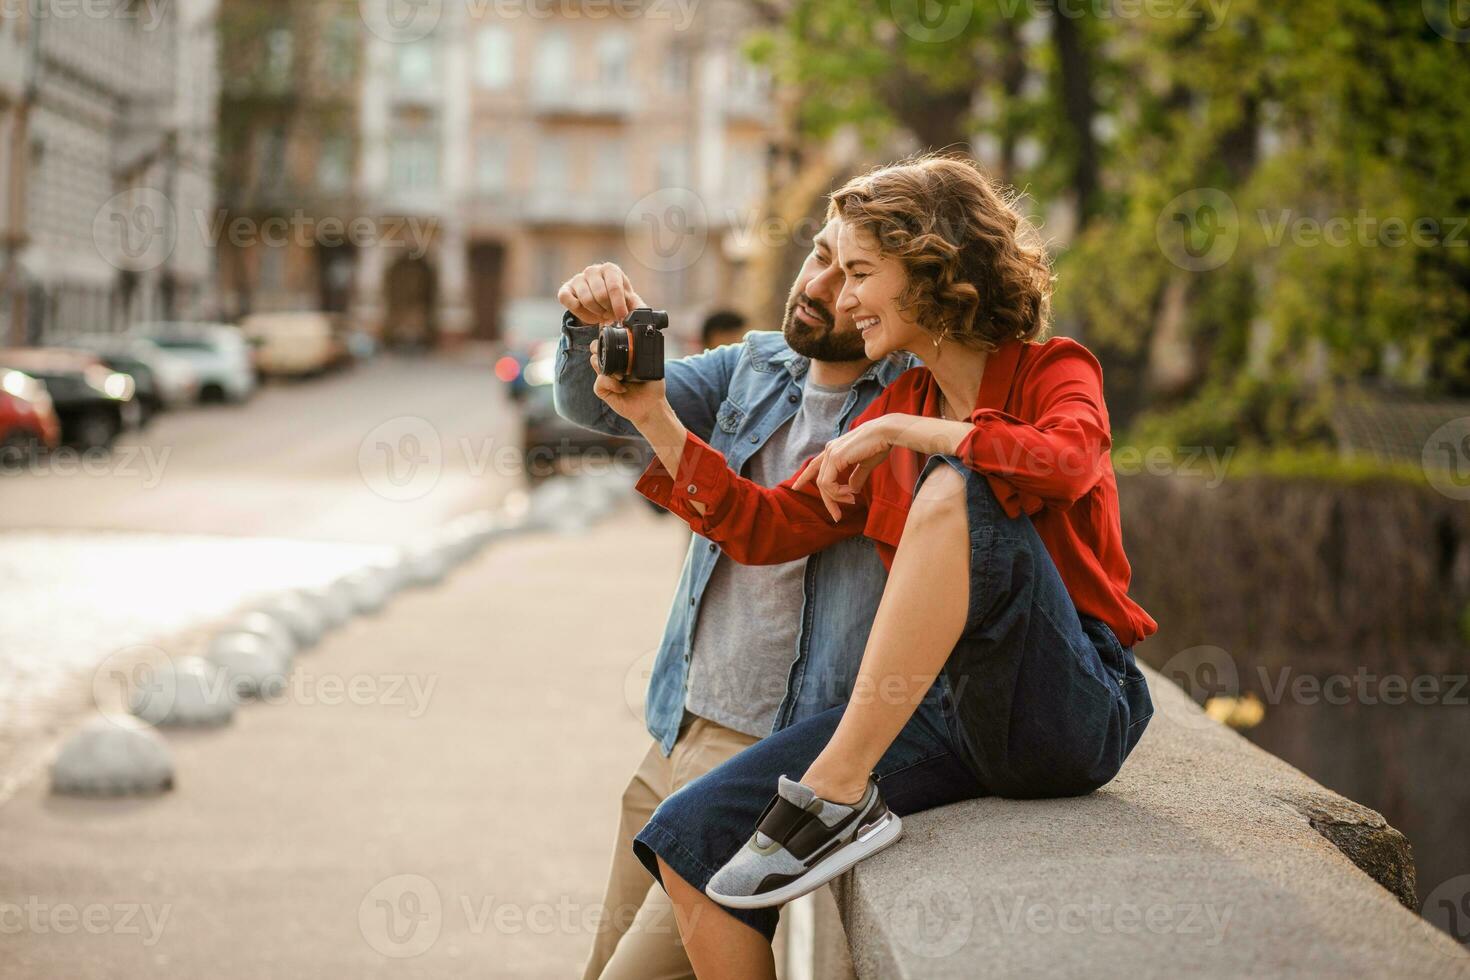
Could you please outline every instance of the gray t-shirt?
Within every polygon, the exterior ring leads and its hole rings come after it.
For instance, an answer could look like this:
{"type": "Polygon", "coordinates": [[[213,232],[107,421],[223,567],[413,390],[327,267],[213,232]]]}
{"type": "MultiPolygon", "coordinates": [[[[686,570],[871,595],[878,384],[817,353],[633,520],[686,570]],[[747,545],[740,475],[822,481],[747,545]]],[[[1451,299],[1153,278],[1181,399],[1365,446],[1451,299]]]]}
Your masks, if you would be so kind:
{"type": "MultiPolygon", "coordinates": [[[[805,558],[778,565],[744,566],[721,554],[717,559],[703,597],[693,637],[685,707],[689,712],[740,732],[760,738],[770,733],[785,692],[789,671],[797,653],[797,641],[803,605],[805,558]]],[[[808,381],[799,408],[748,461],[743,474],[760,485],[775,486],[792,476],[804,461],[821,450],[834,436],[850,387],[826,388],[808,381]]]]}

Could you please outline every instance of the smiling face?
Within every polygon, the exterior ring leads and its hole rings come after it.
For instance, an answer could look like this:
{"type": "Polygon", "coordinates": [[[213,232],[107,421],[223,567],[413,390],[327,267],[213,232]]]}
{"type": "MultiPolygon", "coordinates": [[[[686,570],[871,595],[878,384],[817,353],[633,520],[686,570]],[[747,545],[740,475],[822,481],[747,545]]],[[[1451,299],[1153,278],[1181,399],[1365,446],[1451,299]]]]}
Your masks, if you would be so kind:
{"type": "Polygon", "coordinates": [[[897,350],[905,350],[920,356],[932,352],[932,342],[910,313],[900,308],[899,301],[909,283],[907,271],[900,259],[880,252],[873,237],[852,223],[843,223],[838,236],[839,263],[845,275],[845,281],[836,305],[839,315],[852,319],[861,338],[866,358],[876,360],[897,350]]]}
{"type": "Polygon", "coordinates": [[[799,354],[821,361],[846,362],[865,359],[864,344],[854,326],[852,317],[837,310],[837,299],[843,287],[844,274],[836,259],[836,241],[842,222],[832,219],[820,230],[791,290],[782,327],[788,345],[799,354]]]}

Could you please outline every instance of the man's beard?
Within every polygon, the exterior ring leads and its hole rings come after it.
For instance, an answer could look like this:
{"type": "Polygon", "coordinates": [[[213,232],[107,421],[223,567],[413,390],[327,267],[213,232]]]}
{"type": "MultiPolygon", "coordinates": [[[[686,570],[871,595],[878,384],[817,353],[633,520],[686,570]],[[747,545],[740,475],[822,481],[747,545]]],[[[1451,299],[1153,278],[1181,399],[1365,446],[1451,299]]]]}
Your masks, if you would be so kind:
{"type": "Polygon", "coordinates": [[[843,334],[837,331],[834,317],[825,306],[803,293],[794,292],[789,301],[782,326],[782,332],[790,348],[799,354],[815,360],[830,362],[866,360],[862,336],[854,329],[843,334]],[[798,304],[803,304],[823,321],[822,326],[813,326],[798,319],[795,314],[798,304]]]}

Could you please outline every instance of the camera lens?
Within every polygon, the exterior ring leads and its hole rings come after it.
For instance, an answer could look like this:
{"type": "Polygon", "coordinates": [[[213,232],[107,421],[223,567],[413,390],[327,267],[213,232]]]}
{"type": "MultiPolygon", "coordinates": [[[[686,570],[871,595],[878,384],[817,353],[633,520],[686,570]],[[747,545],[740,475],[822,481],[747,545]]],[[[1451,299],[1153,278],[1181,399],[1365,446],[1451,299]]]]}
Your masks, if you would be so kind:
{"type": "Polygon", "coordinates": [[[599,357],[602,374],[620,378],[627,374],[630,366],[630,335],[627,328],[620,326],[606,326],[601,329],[599,336],[599,357]]]}

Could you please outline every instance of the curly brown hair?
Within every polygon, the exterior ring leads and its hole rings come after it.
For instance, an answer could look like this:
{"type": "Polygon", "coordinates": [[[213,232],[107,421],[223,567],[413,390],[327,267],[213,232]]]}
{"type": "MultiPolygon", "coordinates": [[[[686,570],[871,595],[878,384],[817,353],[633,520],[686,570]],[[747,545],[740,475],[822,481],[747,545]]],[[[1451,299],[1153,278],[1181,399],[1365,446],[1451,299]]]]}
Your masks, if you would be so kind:
{"type": "Polygon", "coordinates": [[[1016,202],[965,156],[928,154],[887,165],[850,180],[831,195],[826,218],[846,221],[873,235],[880,252],[900,258],[908,274],[908,284],[897,303],[937,340],[950,339],[972,346],[990,350],[1012,337],[1033,342],[1044,338],[1048,326],[1052,280],[1050,261],[1034,227],[1018,208],[1016,202]]]}

